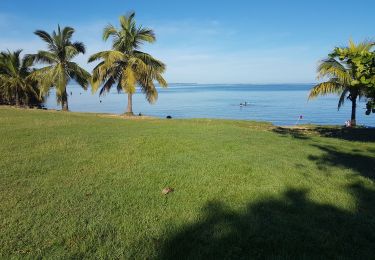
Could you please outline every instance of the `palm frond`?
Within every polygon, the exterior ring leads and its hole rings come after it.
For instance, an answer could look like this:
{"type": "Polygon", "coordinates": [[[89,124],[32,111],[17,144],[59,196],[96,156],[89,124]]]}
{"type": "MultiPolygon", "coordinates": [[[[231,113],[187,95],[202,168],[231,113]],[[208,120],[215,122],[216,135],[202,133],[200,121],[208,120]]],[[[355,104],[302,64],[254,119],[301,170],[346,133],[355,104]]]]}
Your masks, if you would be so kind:
{"type": "Polygon", "coordinates": [[[87,71],[82,68],[77,64],[74,62],[68,62],[67,64],[68,74],[70,78],[75,80],[83,89],[87,90],[88,86],[90,82],[91,75],[87,71]]]}
{"type": "Polygon", "coordinates": [[[67,60],[71,60],[79,54],[79,52],[75,47],[71,45],[66,45],[64,49],[65,53],[65,59],[67,60]]]}
{"type": "Polygon", "coordinates": [[[103,31],[103,40],[107,41],[110,36],[115,37],[119,37],[118,33],[116,29],[113,25],[110,24],[106,26],[103,31]]]}
{"type": "Polygon", "coordinates": [[[121,81],[121,85],[125,93],[131,93],[131,94],[135,93],[136,81],[136,77],[134,72],[131,67],[126,67],[123,71],[121,81]]]}
{"type": "Polygon", "coordinates": [[[317,70],[318,74],[318,79],[326,77],[331,78],[336,78],[344,85],[349,85],[352,79],[350,74],[346,68],[339,62],[333,58],[328,58],[330,59],[323,60],[319,65],[317,70]]]}
{"type": "Polygon", "coordinates": [[[163,78],[161,74],[157,74],[155,78],[157,82],[158,82],[161,87],[166,88],[168,85],[167,81],[163,78]]]}
{"type": "Polygon", "coordinates": [[[129,31],[130,31],[133,26],[134,29],[135,25],[135,21],[134,20],[135,16],[135,12],[132,11],[125,15],[121,16],[120,15],[119,21],[120,19],[120,24],[122,28],[123,29],[129,31]]]}
{"type": "Polygon", "coordinates": [[[49,92],[50,88],[54,86],[54,81],[56,74],[55,69],[56,68],[52,65],[36,70],[29,75],[28,79],[38,82],[40,90],[40,95],[43,95],[49,92]]]}
{"type": "Polygon", "coordinates": [[[325,82],[316,85],[316,86],[311,89],[308,99],[312,99],[317,97],[320,96],[335,93],[341,93],[345,87],[337,82],[333,80],[325,82]]]}
{"type": "Polygon", "coordinates": [[[85,54],[86,50],[86,48],[83,42],[75,42],[73,43],[72,44],[72,45],[77,51],[79,53],[85,54]]]}
{"type": "MultiPolygon", "coordinates": [[[[72,37],[73,33],[75,32],[74,28],[70,27],[64,27],[61,33],[61,36],[64,41],[69,42],[72,37]]],[[[59,31],[61,31],[60,29],[59,27],[59,31]]]]}
{"type": "Polygon", "coordinates": [[[145,94],[146,98],[147,101],[152,104],[156,102],[158,98],[158,93],[153,83],[150,84],[146,86],[142,87],[142,92],[145,94]]]}
{"type": "Polygon", "coordinates": [[[346,98],[347,100],[347,95],[348,95],[350,91],[349,88],[345,88],[341,94],[339,99],[338,106],[338,110],[340,110],[340,108],[344,105],[346,98]]]}
{"type": "Polygon", "coordinates": [[[136,32],[136,36],[135,40],[136,40],[138,44],[144,42],[144,41],[147,42],[152,43],[156,41],[156,39],[154,31],[148,28],[139,27],[136,32]]]}
{"type": "MultiPolygon", "coordinates": [[[[63,96],[66,92],[66,89],[68,81],[68,76],[66,75],[64,67],[61,65],[59,65],[54,68],[55,70],[55,78],[53,84],[54,85],[56,89],[56,93],[58,98],[63,96]]],[[[59,99],[58,100],[59,102],[59,99]]]]}
{"type": "Polygon", "coordinates": [[[29,68],[33,65],[34,61],[34,59],[32,58],[27,58],[31,55],[30,54],[26,54],[26,56],[25,54],[22,60],[22,67],[27,68],[27,71],[29,71],[29,68]]]}
{"type": "Polygon", "coordinates": [[[53,45],[54,43],[53,39],[50,34],[45,31],[41,30],[37,30],[33,33],[35,34],[41,38],[41,39],[49,44],[53,45]]]}
{"type": "Polygon", "coordinates": [[[60,62],[58,60],[58,58],[54,53],[46,51],[38,51],[38,53],[37,54],[33,54],[25,55],[25,59],[28,63],[32,62],[41,63],[52,64],[60,62]]]}
{"type": "Polygon", "coordinates": [[[110,77],[103,85],[99,94],[101,96],[105,94],[107,92],[109,92],[112,86],[115,82],[114,78],[110,77]]]}
{"type": "Polygon", "coordinates": [[[160,60],[156,59],[151,55],[150,54],[139,51],[134,51],[134,56],[135,56],[143,61],[146,65],[151,67],[155,70],[163,74],[166,68],[166,65],[162,62],[160,60]]]}
{"type": "Polygon", "coordinates": [[[120,60],[124,58],[124,54],[118,51],[114,50],[108,50],[110,51],[105,51],[99,52],[90,56],[88,60],[89,63],[102,59],[112,63],[116,61],[120,60]]]}

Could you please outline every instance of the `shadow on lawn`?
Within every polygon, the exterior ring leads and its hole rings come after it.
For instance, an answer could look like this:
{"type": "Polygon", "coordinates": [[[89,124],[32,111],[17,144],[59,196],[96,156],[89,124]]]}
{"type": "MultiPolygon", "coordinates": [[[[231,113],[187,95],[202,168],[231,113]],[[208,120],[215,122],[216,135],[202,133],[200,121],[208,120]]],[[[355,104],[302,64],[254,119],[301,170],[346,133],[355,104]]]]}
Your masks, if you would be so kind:
{"type": "Polygon", "coordinates": [[[303,129],[293,128],[275,127],[277,128],[272,129],[272,131],[283,136],[290,136],[297,139],[307,139],[311,138],[307,135],[307,131],[303,129]]]}
{"type": "Polygon", "coordinates": [[[341,167],[345,169],[351,169],[355,171],[361,175],[375,181],[375,157],[372,157],[361,154],[360,151],[355,149],[350,153],[343,152],[338,150],[334,147],[330,146],[316,145],[312,145],[318,148],[324,152],[324,155],[316,156],[311,155],[307,158],[315,162],[322,171],[328,167],[341,167]]]}
{"type": "MultiPolygon", "coordinates": [[[[349,195],[353,198],[355,207],[349,211],[333,205],[319,203],[309,198],[309,190],[289,188],[281,197],[270,196],[260,201],[249,203],[243,211],[236,211],[219,201],[212,201],[203,206],[199,221],[182,226],[179,231],[159,240],[157,245],[158,259],[214,259],[289,258],[298,259],[303,258],[336,259],[340,258],[357,259],[373,259],[375,252],[375,191],[359,181],[344,187],[349,195]]],[[[375,180],[375,164],[374,157],[362,154],[361,150],[353,149],[349,152],[338,151],[334,146],[312,145],[324,152],[318,156],[311,155],[307,158],[314,161],[322,171],[326,171],[329,167],[341,167],[352,170],[363,176],[375,180]]],[[[322,130],[318,128],[318,133],[323,136],[333,137],[347,140],[368,141],[372,140],[367,133],[365,137],[360,135],[355,128],[351,133],[337,129],[322,130]]],[[[284,135],[292,135],[296,138],[308,139],[310,135],[295,129],[276,128],[274,131],[284,135]]],[[[297,165],[302,169],[304,164],[297,165]]]]}
{"type": "Polygon", "coordinates": [[[311,136],[316,135],[324,137],[328,137],[351,141],[375,142],[375,128],[354,128],[334,127],[336,128],[329,127],[325,127],[301,128],[303,127],[295,128],[290,128],[278,127],[273,129],[273,132],[286,136],[291,136],[298,139],[309,139],[311,136]]]}
{"type": "MultiPolygon", "coordinates": [[[[239,212],[218,201],[210,201],[202,210],[200,221],[182,227],[178,233],[171,234],[163,243],[158,245],[159,259],[215,259],[282,258],[314,258],[335,259],[340,258],[371,259],[375,254],[375,190],[365,187],[360,181],[345,187],[347,191],[355,201],[355,208],[351,211],[341,209],[332,205],[318,203],[308,198],[309,190],[297,189],[289,189],[280,197],[270,197],[261,201],[249,203],[245,210],[239,212]]],[[[309,159],[314,161],[323,171],[330,167],[341,167],[352,170],[375,181],[375,162],[374,157],[364,155],[354,149],[348,153],[336,150],[333,146],[313,145],[323,151],[323,155],[315,156],[311,155],[309,159]]]]}
{"type": "Polygon", "coordinates": [[[210,202],[203,208],[199,222],[186,225],[177,233],[171,235],[159,249],[158,259],[222,259],[274,258],[326,258],[330,259],[341,258],[372,258],[375,253],[375,197],[374,191],[367,189],[360,184],[349,186],[348,190],[357,200],[357,208],[354,213],[329,205],[319,204],[309,199],[307,190],[295,189],[288,189],[282,197],[275,198],[271,197],[259,202],[249,204],[244,212],[235,212],[222,203],[217,201],[210,202]]]}

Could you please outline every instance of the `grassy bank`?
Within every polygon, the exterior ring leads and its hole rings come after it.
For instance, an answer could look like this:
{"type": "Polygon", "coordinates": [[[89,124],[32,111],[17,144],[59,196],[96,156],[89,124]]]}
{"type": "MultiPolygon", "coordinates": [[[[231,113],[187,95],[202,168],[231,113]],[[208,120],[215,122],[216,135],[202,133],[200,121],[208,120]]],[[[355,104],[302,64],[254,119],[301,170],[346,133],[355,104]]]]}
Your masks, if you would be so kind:
{"type": "Polygon", "coordinates": [[[375,131],[366,129],[342,130],[335,128],[289,129],[276,128],[268,124],[239,121],[201,120],[125,120],[84,114],[0,108],[0,257],[48,257],[53,258],[80,257],[93,257],[158,258],[163,259],[196,258],[282,257],[371,258],[375,252],[375,131]],[[166,196],[160,194],[163,187],[173,187],[175,191],[166,196]]]}

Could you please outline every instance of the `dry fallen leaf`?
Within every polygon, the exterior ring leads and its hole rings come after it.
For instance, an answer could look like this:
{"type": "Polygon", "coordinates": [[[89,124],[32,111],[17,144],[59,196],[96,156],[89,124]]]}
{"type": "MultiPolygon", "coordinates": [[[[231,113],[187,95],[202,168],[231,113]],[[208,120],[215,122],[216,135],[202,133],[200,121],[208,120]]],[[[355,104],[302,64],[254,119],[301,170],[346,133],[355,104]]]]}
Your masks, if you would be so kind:
{"type": "Polygon", "coordinates": [[[169,187],[167,187],[163,189],[162,192],[163,195],[166,195],[174,191],[174,189],[169,187]]]}

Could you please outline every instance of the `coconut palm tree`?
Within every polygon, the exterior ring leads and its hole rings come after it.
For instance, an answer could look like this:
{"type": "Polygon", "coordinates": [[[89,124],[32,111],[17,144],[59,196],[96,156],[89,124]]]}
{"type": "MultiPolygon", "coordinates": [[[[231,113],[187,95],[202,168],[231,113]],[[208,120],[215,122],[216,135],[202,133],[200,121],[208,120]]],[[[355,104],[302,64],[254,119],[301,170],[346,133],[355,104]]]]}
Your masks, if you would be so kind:
{"type": "Polygon", "coordinates": [[[162,75],[165,70],[165,65],[160,61],[156,59],[149,54],[139,50],[141,45],[146,42],[152,43],[156,40],[154,32],[150,29],[140,26],[136,26],[135,18],[135,13],[130,13],[129,15],[120,17],[120,28],[118,29],[111,24],[104,28],[103,37],[105,41],[111,37],[113,40],[112,50],[105,51],[94,54],[89,58],[89,62],[100,61],[98,65],[93,70],[92,83],[93,91],[97,91],[101,86],[100,95],[102,95],[110,90],[112,86],[116,85],[118,92],[124,91],[127,95],[128,99],[127,109],[125,115],[133,115],[132,104],[132,97],[136,90],[136,87],[139,86],[142,92],[146,95],[146,99],[151,103],[156,102],[158,94],[154,84],[155,80],[163,87],[168,86],[162,75]]]}
{"type": "Polygon", "coordinates": [[[318,79],[324,78],[328,78],[328,80],[318,84],[312,88],[309,95],[309,99],[315,98],[318,96],[334,93],[340,95],[338,106],[339,110],[347,98],[352,102],[351,118],[351,125],[356,126],[356,117],[357,99],[364,95],[364,92],[367,86],[360,84],[360,80],[355,77],[357,77],[356,68],[351,63],[348,57],[356,55],[358,53],[371,51],[373,44],[369,42],[364,42],[357,45],[350,40],[348,47],[341,48],[337,48],[330,54],[328,58],[322,61],[319,65],[317,70],[318,74],[318,79]],[[342,56],[343,50],[345,53],[345,57],[342,56]]]}
{"type": "Polygon", "coordinates": [[[48,64],[47,66],[37,70],[31,74],[31,78],[38,81],[42,94],[48,93],[51,88],[55,86],[57,101],[62,106],[62,110],[67,111],[69,110],[68,103],[68,95],[66,89],[70,80],[75,80],[82,88],[86,90],[89,84],[91,75],[76,63],[71,60],[77,56],[77,55],[85,53],[85,45],[81,42],[72,42],[72,37],[75,30],[69,26],[61,29],[59,25],[57,31],[53,31],[52,35],[42,30],[35,31],[35,34],[40,37],[43,41],[47,43],[47,51],[42,50],[36,54],[28,55],[27,59],[39,63],[48,64]]]}
{"type": "Polygon", "coordinates": [[[31,72],[31,63],[25,59],[21,60],[21,54],[22,50],[18,50],[13,52],[8,51],[6,52],[0,52],[0,85],[1,95],[3,99],[7,101],[7,103],[15,103],[16,106],[20,106],[22,104],[28,105],[30,100],[35,99],[38,95],[35,82],[34,82],[28,78],[31,72]]]}

